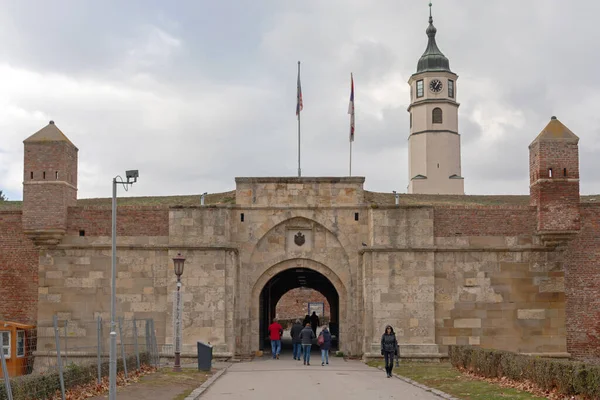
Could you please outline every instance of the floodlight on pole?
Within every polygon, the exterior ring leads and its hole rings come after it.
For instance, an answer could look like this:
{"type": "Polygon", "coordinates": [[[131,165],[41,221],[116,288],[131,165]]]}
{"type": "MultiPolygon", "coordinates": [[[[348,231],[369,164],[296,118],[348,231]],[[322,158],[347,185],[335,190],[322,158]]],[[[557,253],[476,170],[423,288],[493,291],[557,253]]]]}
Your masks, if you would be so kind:
{"type": "Polygon", "coordinates": [[[112,245],[111,278],[111,309],[110,342],[109,381],[109,400],[116,400],[117,350],[116,339],[117,335],[116,330],[116,245],[116,215],[117,207],[116,203],[117,189],[117,184],[122,184],[127,191],[129,186],[136,182],[139,175],[138,170],[130,170],[126,172],[126,181],[121,180],[124,179],[119,176],[113,177],[112,188],[112,245]]]}

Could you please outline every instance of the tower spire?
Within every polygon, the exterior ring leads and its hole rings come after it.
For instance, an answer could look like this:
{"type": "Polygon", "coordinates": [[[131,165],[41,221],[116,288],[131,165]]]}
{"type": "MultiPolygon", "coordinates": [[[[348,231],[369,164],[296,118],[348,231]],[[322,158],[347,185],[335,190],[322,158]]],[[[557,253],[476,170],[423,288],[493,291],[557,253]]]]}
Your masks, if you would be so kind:
{"type": "Polygon", "coordinates": [[[432,11],[432,4],[430,1],[429,6],[430,10],[429,19],[429,25],[426,30],[426,33],[428,37],[428,43],[425,51],[419,60],[417,68],[417,73],[429,71],[446,71],[450,72],[449,61],[444,55],[438,47],[435,38],[437,30],[433,24],[432,11]]]}
{"type": "Polygon", "coordinates": [[[430,11],[429,9],[430,13],[429,18],[429,23],[431,24],[433,23],[432,12],[432,4],[430,1],[429,5],[430,11]]]}

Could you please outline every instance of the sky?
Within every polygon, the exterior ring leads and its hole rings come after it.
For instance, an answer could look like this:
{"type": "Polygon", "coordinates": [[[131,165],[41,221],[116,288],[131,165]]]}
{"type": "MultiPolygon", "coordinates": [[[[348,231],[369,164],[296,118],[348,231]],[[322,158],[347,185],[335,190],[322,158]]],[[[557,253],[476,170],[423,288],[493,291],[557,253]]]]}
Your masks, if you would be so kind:
{"type": "MultiPolygon", "coordinates": [[[[350,72],[354,73],[356,121],[352,174],[366,177],[365,190],[406,192],[408,181],[409,77],[416,71],[417,62],[426,47],[429,10],[427,0],[307,0],[300,2],[273,0],[166,1],[0,0],[0,189],[12,200],[22,199],[23,140],[53,120],[79,149],[79,198],[111,197],[111,179],[129,169],[139,169],[139,182],[121,196],[183,195],[234,190],[237,176],[297,176],[297,142],[296,95],[297,61],[301,61],[302,98],[302,176],[348,176],[350,72]]],[[[434,0],[433,13],[438,45],[450,61],[450,67],[458,75],[459,127],[466,194],[528,194],[528,146],[554,114],[580,138],[581,193],[600,194],[600,80],[596,71],[600,60],[598,25],[600,2],[588,0],[434,0]]]]}

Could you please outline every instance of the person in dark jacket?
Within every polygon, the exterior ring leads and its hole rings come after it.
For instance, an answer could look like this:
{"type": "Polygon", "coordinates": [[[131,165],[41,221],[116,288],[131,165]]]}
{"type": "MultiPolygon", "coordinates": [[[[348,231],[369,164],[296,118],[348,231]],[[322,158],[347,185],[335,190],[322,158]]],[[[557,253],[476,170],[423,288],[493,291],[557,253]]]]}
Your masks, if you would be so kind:
{"type": "Polygon", "coordinates": [[[311,322],[310,319],[310,315],[308,314],[306,314],[304,319],[302,323],[302,327],[306,326],[306,324],[311,322]]]}
{"type": "Polygon", "coordinates": [[[332,338],[327,326],[324,326],[321,331],[319,335],[318,343],[322,341],[320,345],[321,352],[322,366],[329,364],[328,359],[329,352],[331,345],[332,338]]]}
{"type": "Polygon", "coordinates": [[[294,360],[300,360],[301,350],[301,346],[300,333],[303,328],[298,318],[293,325],[290,333],[292,338],[293,350],[293,356],[294,360]]]}
{"type": "Polygon", "coordinates": [[[398,349],[398,343],[394,332],[392,327],[388,325],[385,330],[385,332],[382,336],[381,341],[381,353],[384,357],[386,374],[389,379],[392,375],[394,357],[397,353],[398,349]]]}
{"type": "Polygon", "coordinates": [[[316,330],[320,323],[319,318],[316,313],[316,312],[313,311],[312,315],[310,317],[310,323],[314,334],[316,335],[316,330]]]}
{"type": "Polygon", "coordinates": [[[300,333],[300,338],[303,349],[304,355],[304,365],[310,365],[310,356],[312,341],[316,337],[311,327],[310,323],[307,323],[300,333]]]}

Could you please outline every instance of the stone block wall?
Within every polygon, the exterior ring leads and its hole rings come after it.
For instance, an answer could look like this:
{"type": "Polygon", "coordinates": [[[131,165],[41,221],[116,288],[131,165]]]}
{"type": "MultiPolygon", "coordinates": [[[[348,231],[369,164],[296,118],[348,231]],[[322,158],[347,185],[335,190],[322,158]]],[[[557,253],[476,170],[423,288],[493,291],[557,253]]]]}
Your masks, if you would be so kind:
{"type": "Polygon", "coordinates": [[[168,230],[170,243],[174,245],[185,245],[226,246],[230,244],[231,240],[230,223],[231,225],[231,210],[228,208],[206,207],[189,207],[173,209],[169,212],[168,230]]]}
{"type": "Polygon", "coordinates": [[[23,234],[22,223],[22,211],[0,211],[0,297],[2,305],[0,309],[0,320],[5,320],[36,325],[37,315],[38,291],[38,251],[30,240],[23,234]]]}
{"type": "Polygon", "coordinates": [[[562,264],[555,253],[544,251],[519,251],[507,247],[507,251],[446,251],[436,253],[435,276],[436,339],[444,352],[447,345],[467,344],[518,352],[544,354],[565,354],[566,350],[564,269],[562,264]]]}
{"type": "MultiPolygon", "coordinates": [[[[72,246],[67,244],[55,249],[42,251],[40,255],[39,280],[39,321],[49,321],[55,312],[68,313],[71,320],[88,321],[94,320],[99,316],[106,320],[110,320],[111,253],[110,246],[92,245],[85,246],[80,239],[78,246],[72,246]]],[[[135,248],[134,241],[121,237],[118,241],[117,274],[117,313],[127,319],[134,318],[153,318],[160,321],[165,319],[168,274],[167,267],[169,262],[167,251],[149,251],[135,248]]]]}
{"type": "Polygon", "coordinates": [[[430,246],[433,245],[433,231],[434,227],[433,210],[431,207],[393,207],[388,206],[370,210],[369,215],[369,245],[377,247],[389,247],[393,248],[430,246]]]}
{"type": "Polygon", "coordinates": [[[359,205],[364,203],[364,193],[363,189],[364,177],[352,177],[338,178],[321,177],[317,178],[236,178],[236,204],[243,206],[262,206],[283,205],[287,207],[300,206],[330,206],[359,205]]]}
{"type": "MultiPolygon", "coordinates": [[[[234,251],[212,250],[193,250],[189,249],[184,252],[186,259],[184,273],[182,277],[182,326],[183,330],[182,353],[196,354],[196,341],[201,341],[215,345],[214,353],[233,354],[235,340],[233,332],[235,316],[235,298],[237,255],[234,251]]],[[[167,286],[166,329],[165,343],[174,343],[173,315],[176,290],[176,278],[171,268],[167,273],[167,286]]],[[[169,255],[170,259],[176,255],[177,250],[171,250],[169,255]]]]}
{"type": "Polygon", "coordinates": [[[567,340],[569,351],[572,355],[579,358],[600,360],[600,204],[581,204],[581,231],[567,247],[565,255],[565,283],[567,299],[566,306],[566,318],[567,340]]]}
{"type": "Polygon", "coordinates": [[[388,324],[393,326],[400,344],[405,345],[435,344],[434,305],[434,252],[415,252],[373,251],[364,254],[364,270],[366,290],[365,301],[369,308],[367,313],[370,317],[365,319],[366,331],[366,339],[370,353],[379,354],[379,342],[381,335],[388,324]]]}

